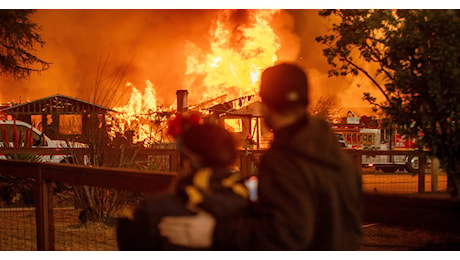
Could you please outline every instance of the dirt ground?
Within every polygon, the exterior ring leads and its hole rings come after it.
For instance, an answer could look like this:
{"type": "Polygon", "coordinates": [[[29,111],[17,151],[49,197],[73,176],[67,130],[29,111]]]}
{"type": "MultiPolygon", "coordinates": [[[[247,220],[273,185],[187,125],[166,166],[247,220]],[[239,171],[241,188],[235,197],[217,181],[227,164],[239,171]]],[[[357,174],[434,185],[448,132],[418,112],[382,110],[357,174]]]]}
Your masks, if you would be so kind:
{"type": "Polygon", "coordinates": [[[364,251],[427,251],[455,251],[460,250],[460,234],[438,233],[422,230],[400,227],[390,226],[377,223],[369,223],[363,225],[363,244],[361,250],[364,251]]]}
{"type": "MultiPolygon", "coordinates": [[[[447,251],[460,250],[460,234],[435,233],[427,231],[396,227],[375,223],[363,223],[363,245],[360,251],[406,251],[421,250],[425,251],[438,250],[447,251]]],[[[77,210],[56,210],[54,215],[55,219],[55,233],[56,250],[67,251],[65,250],[84,251],[112,251],[117,250],[115,239],[115,228],[99,224],[80,225],[77,210]]],[[[36,250],[35,231],[35,215],[33,210],[19,211],[7,211],[4,209],[0,211],[0,251],[31,251],[36,250]]]]}

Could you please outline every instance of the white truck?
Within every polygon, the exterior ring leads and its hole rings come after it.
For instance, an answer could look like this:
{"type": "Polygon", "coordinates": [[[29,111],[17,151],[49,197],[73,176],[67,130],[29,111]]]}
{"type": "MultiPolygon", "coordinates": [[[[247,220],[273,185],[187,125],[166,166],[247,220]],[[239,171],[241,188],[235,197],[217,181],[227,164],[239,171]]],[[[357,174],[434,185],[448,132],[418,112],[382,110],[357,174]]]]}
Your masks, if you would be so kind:
{"type": "MultiPolygon", "coordinates": [[[[53,140],[37,129],[29,124],[25,122],[17,120],[0,120],[0,147],[14,147],[14,129],[16,126],[16,133],[20,141],[17,145],[23,147],[27,146],[26,142],[26,133],[30,133],[32,130],[31,142],[30,147],[35,148],[87,148],[88,145],[76,142],[67,142],[63,140],[53,140]]],[[[41,162],[45,162],[62,163],[72,161],[72,154],[65,152],[62,154],[40,154],[39,157],[41,162]]],[[[0,159],[6,159],[5,154],[0,151],[0,159]]],[[[85,155],[84,158],[86,164],[87,158],[85,155]]]]}

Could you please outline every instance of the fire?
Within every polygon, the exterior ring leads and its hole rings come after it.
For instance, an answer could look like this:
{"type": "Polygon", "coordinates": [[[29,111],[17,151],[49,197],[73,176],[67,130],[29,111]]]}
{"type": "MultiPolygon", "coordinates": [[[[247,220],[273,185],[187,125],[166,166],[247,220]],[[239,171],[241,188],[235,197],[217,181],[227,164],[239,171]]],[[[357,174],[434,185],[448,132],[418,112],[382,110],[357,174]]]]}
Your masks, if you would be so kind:
{"type": "Polygon", "coordinates": [[[219,13],[215,26],[210,31],[210,50],[208,54],[191,42],[186,45],[187,63],[186,76],[184,84],[185,88],[190,90],[190,99],[195,102],[211,99],[225,93],[231,98],[256,93],[259,79],[262,70],[274,64],[277,60],[277,52],[281,47],[278,37],[269,25],[278,10],[248,10],[248,19],[246,23],[236,25],[231,22],[232,18],[236,11],[230,10],[224,10],[219,13]]]}
{"type": "Polygon", "coordinates": [[[127,105],[113,108],[118,113],[108,120],[109,124],[112,126],[110,136],[115,137],[116,133],[122,134],[126,134],[127,131],[133,131],[134,136],[132,141],[135,143],[143,143],[146,145],[163,141],[163,135],[161,130],[165,128],[163,117],[162,111],[157,106],[156,92],[152,83],[147,80],[144,94],[141,93],[135,86],[128,82],[126,86],[132,88],[132,93],[129,101],[127,105]]]}
{"type": "MultiPolygon", "coordinates": [[[[218,12],[217,18],[209,33],[209,50],[200,49],[197,44],[190,41],[185,44],[186,64],[185,79],[183,83],[183,89],[189,90],[189,103],[194,104],[206,103],[209,107],[217,103],[223,95],[230,100],[246,95],[254,95],[257,91],[260,75],[263,69],[272,65],[277,61],[277,52],[281,47],[279,38],[269,24],[280,10],[223,10],[218,12]],[[236,17],[240,18],[243,11],[245,22],[235,23],[236,17]]],[[[158,111],[156,93],[153,85],[148,80],[144,95],[128,82],[127,86],[132,87],[132,94],[128,104],[114,109],[123,113],[117,116],[114,131],[122,133],[130,129],[136,131],[133,142],[162,142],[164,137],[161,130],[165,127],[165,122],[158,122],[169,117],[162,111],[158,111]],[[152,120],[152,116],[157,116],[156,120],[152,120]],[[161,113],[163,118],[157,118],[161,113]]],[[[174,112],[171,108],[170,115],[174,112]]],[[[177,91],[172,89],[171,93],[177,91]]]]}

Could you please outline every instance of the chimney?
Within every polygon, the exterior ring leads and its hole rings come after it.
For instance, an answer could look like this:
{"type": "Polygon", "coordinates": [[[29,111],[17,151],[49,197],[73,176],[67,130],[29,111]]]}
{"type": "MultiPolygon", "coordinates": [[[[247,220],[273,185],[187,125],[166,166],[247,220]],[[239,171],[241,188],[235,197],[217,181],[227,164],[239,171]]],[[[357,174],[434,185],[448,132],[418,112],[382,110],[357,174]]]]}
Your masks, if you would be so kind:
{"type": "Polygon", "coordinates": [[[178,90],[176,91],[177,103],[177,111],[178,113],[182,113],[188,111],[188,90],[178,90]]]}

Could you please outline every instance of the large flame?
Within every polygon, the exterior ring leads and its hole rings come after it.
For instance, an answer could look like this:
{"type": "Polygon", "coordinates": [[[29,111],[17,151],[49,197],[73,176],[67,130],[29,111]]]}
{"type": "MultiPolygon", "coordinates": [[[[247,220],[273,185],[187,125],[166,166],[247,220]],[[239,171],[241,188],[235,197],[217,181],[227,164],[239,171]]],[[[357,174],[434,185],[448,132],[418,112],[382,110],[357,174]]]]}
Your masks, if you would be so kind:
{"type": "MultiPolygon", "coordinates": [[[[192,42],[187,42],[185,46],[186,60],[185,82],[183,88],[189,90],[189,100],[190,104],[206,103],[208,106],[213,105],[208,101],[222,102],[223,95],[230,100],[246,95],[255,94],[262,70],[272,65],[277,61],[277,52],[281,46],[278,37],[270,26],[271,21],[278,10],[223,10],[219,12],[214,25],[210,30],[208,51],[202,49],[192,42]],[[235,15],[241,16],[242,11],[245,18],[243,23],[235,23],[235,15]]],[[[132,94],[128,104],[113,109],[122,113],[115,117],[112,123],[112,131],[123,133],[128,130],[135,131],[133,141],[147,143],[165,141],[161,131],[165,126],[164,121],[151,119],[160,113],[164,116],[164,111],[158,111],[155,88],[153,84],[147,81],[144,95],[130,83],[126,85],[132,88],[132,94]]]]}
{"type": "Polygon", "coordinates": [[[117,133],[124,135],[129,131],[132,131],[133,135],[132,140],[135,143],[142,143],[145,145],[161,142],[163,141],[163,130],[165,126],[164,121],[165,115],[161,109],[157,107],[156,92],[152,83],[147,79],[145,90],[143,94],[133,85],[129,82],[125,85],[132,88],[132,93],[129,101],[127,105],[113,108],[118,113],[112,116],[108,121],[111,126],[111,136],[115,137],[117,133]]]}
{"type": "Polygon", "coordinates": [[[234,25],[232,18],[236,11],[232,10],[224,10],[219,13],[215,26],[210,29],[210,51],[206,52],[199,48],[194,43],[190,42],[186,45],[187,65],[184,87],[190,91],[190,102],[200,102],[217,97],[223,93],[227,94],[230,99],[248,94],[252,94],[256,91],[261,71],[267,67],[273,65],[277,60],[276,54],[280,47],[279,38],[274,32],[270,25],[274,15],[278,10],[245,10],[248,18],[246,23],[234,25]]]}

